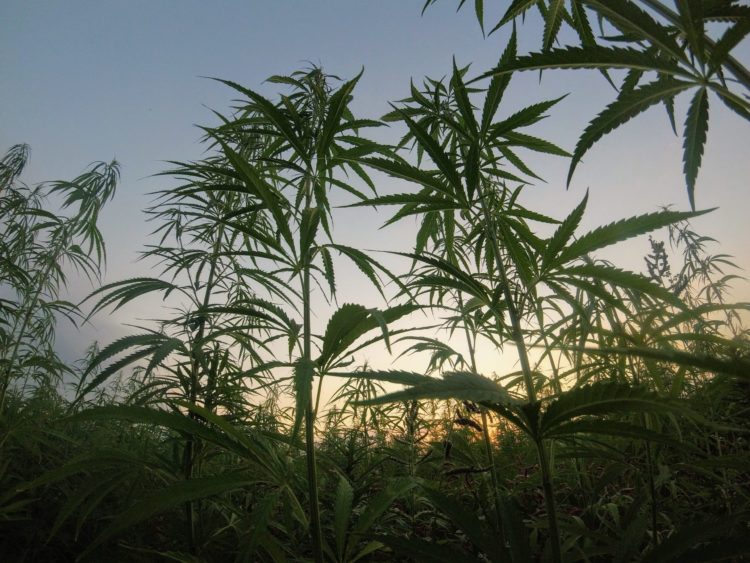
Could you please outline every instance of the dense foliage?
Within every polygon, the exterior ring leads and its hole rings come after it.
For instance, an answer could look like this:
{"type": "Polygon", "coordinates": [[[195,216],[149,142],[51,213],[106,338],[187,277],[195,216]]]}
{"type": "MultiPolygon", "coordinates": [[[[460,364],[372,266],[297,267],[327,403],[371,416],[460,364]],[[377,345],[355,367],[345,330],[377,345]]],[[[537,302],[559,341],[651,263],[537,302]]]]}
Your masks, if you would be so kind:
{"type": "MultiPolygon", "coordinates": [[[[493,31],[513,27],[497,67],[474,78],[455,62],[447,80],[427,79],[378,121],[355,116],[350,108],[359,77],[344,82],[316,67],[269,79],[281,92],[272,100],[234,82],[220,81],[240,96],[231,113],[204,130],[208,156],[199,162],[175,162],[166,175],[179,180],[147,212],[156,224],[155,243],[144,252],[156,274],[101,285],[80,305],[64,300],[68,274],[76,272],[98,281],[105,250],[96,219],[118,183],[118,163],[94,165],[75,180],[29,187],[21,181],[29,147],[12,146],[0,163],[0,554],[4,561],[556,561],[741,561],[750,551],[750,344],[740,318],[748,306],[727,301],[734,267],[729,256],[711,253],[713,241],[695,232],[689,221],[704,211],[657,210],[581,232],[587,196],[566,216],[550,217],[524,205],[523,189],[535,179],[530,153],[572,158],[570,172],[598,139],[658,102],[676,128],[674,97],[692,91],[684,126],[684,170],[691,208],[707,132],[709,93],[745,119],[750,118],[750,73],[731,54],[750,30],[750,8],[728,0],[676,0],[674,9],[654,0],[516,0],[493,31]],[[507,116],[502,101],[515,71],[596,67],[617,89],[617,97],[587,126],[572,154],[528,132],[559,100],[540,101],[507,116]],[[68,366],[55,354],[54,333],[61,316],[75,323],[149,295],[160,294],[169,306],[161,321],[101,347],[94,344],[80,364],[68,366]],[[336,241],[334,225],[341,201],[367,212],[393,211],[385,223],[417,220],[417,238],[401,250],[408,271],[396,271],[369,252],[336,241]],[[336,301],[342,262],[351,262],[385,303],[380,309],[336,301]],[[650,232],[642,275],[596,257],[604,249],[650,232]],[[546,21],[541,51],[518,57],[515,46],[523,15],[535,7],[546,21]],[[516,358],[518,371],[481,375],[478,357],[490,353],[516,358]],[[384,368],[396,350],[426,359],[423,372],[384,368]],[[404,135],[392,146],[372,141],[366,132],[387,123],[404,135]],[[399,179],[399,191],[383,195],[375,188],[383,174],[399,179]],[[320,330],[314,324],[315,307],[326,303],[335,310],[320,330]],[[385,358],[376,369],[358,359],[366,347],[385,358]],[[570,30],[581,44],[557,47],[570,30]],[[326,405],[323,382],[339,387],[326,405]],[[591,17],[598,18],[602,33],[595,37],[591,17]]],[[[473,4],[484,33],[484,2],[473,4]]]]}

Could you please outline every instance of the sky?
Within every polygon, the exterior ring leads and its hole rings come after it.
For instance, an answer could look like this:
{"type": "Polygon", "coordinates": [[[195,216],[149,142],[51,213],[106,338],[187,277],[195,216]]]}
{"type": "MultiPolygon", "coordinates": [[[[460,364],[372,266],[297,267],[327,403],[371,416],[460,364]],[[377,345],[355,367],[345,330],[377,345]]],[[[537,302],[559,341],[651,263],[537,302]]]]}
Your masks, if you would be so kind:
{"type": "MultiPolygon", "coordinates": [[[[377,118],[390,110],[388,103],[408,96],[410,80],[450,75],[453,56],[459,65],[472,64],[470,73],[479,74],[495,65],[509,35],[504,31],[483,39],[471,8],[456,13],[454,0],[443,0],[421,16],[422,0],[299,0],[205,1],[189,0],[69,1],[4,0],[0,4],[0,152],[21,141],[31,146],[31,159],[23,179],[28,183],[76,177],[91,161],[119,160],[123,176],[115,199],[102,214],[101,229],[107,243],[109,259],[105,282],[155,273],[136,260],[155,225],[146,222],[142,210],[153,202],[152,192],[170,185],[168,178],[153,176],[169,166],[164,161],[200,159],[204,154],[196,124],[215,124],[210,108],[226,112],[235,94],[208,76],[232,80],[273,97],[279,88],[263,81],[272,74],[288,74],[313,63],[347,80],[364,68],[351,108],[361,117],[377,118]]],[[[569,190],[564,187],[568,162],[559,158],[530,156],[530,161],[548,182],[527,189],[525,202],[531,209],[559,217],[571,211],[589,189],[589,206],[582,227],[589,228],[671,204],[677,209],[688,209],[681,164],[681,140],[672,133],[663,108],[653,108],[597,143],[579,166],[569,190]]],[[[722,242],[714,251],[731,254],[746,273],[750,265],[750,191],[746,183],[750,175],[750,127],[711,97],[709,137],[697,189],[697,207],[719,209],[694,221],[695,229],[722,242]]],[[[533,132],[571,151],[586,125],[616,94],[597,72],[559,72],[516,76],[498,115],[508,115],[525,105],[569,94],[533,132]]],[[[409,223],[380,231],[385,216],[366,210],[339,210],[335,235],[355,247],[404,251],[404,241],[413,240],[414,227],[409,223]]],[[[130,331],[122,325],[153,314],[152,305],[135,306],[98,319],[81,333],[57,331],[63,352],[73,355],[95,337],[105,341],[130,331]]],[[[384,305],[353,271],[346,269],[340,302],[352,301],[375,307],[384,305]]],[[[648,245],[642,238],[607,255],[622,267],[641,271],[648,245]]],[[[520,53],[538,48],[542,28],[532,16],[520,33],[520,53]]],[[[381,194],[409,188],[393,180],[379,178],[381,194]]],[[[749,284],[745,280],[735,284],[735,300],[750,301],[749,284]]],[[[487,1],[487,19],[494,24],[504,3],[487,1]]],[[[685,99],[677,99],[678,128],[685,113],[685,99]]],[[[82,283],[72,287],[72,294],[81,297],[91,288],[82,283]]],[[[750,60],[747,41],[738,52],[740,60],[750,60]]],[[[493,369],[494,359],[486,358],[485,369],[493,369]]]]}

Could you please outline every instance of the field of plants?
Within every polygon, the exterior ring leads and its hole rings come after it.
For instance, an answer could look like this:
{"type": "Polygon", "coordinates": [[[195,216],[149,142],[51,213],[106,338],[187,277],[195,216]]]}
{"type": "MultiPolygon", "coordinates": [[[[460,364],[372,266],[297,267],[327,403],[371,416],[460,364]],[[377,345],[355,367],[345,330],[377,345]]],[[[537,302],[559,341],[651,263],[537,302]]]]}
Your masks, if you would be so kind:
{"type": "Polygon", "coordinates": [[[264,97],[252,86],[219,79],[237,100],[202,129],[205,159],[171,163],[155,205],[146,211],[155,232],[143,255],[152,275],[99,284],[106,253],[98,217],[118,189],[119,163],[95,163],[73,180],[29,185],[22,180],[30,149],[21,143],[6,150],[0,165],[0,560],[8,562],[96,561],[263,562],[310,561],[655,562],[747,561],[750,553],[750,339],[742,323],[750,304],[731,302],[731,285],[741,274],[716,241],[697,231],[690,220],[711,211],[694,209],[711,103],[731,108],[737,120],[750,120],[750,72],[735,56],[750,30],[750,6],[729,0],[513,0],[500,21],[487,21],[482,0],[457,7],[475,12],[479,34],[512,30],[495,67],[481,70],[454,62],[444,78],[415,82],[381,119],[360,118],[350,110],[360,76],[341,79],[314,65],[269,79],[278,94],[264,97]],[[536,157],[570,159],[568,182],[591,146],[654,105],[682,138],[686,197],[677,205],[583,230],[588,196],[555,217],[529,207],[524,190],[537,181],[536,157]],[[506,112],[503,97],[517,72],[575,72],[593,68],[612,85],[612,101],[591,120],[571,153],[527,130],[556,110],[557,98],[506,112]],[[128,327],[128,337],[93,344],[78,363],[63,362],[55,346],[55,334],[155,295],[165,303],[158,324],[128,327]],[[405,240],[396,258],[346,244],[334,235],[342,203],[382,217],[381,224],[417,223],[415,240],[405,240]],[[642,272],[630,271],[599,256],[638,236],[643,243],[642,272]],[[340,288],[365,281],[384,306],[373,308],[336,299],[340,288]],[[517,44],[530,14],[545,20],[538,51],[519,54],[517,44]],[[78,279],[90,279],[97,288],[78,304],[68,298],[69,287],[78,279]],[[379,179],[397,179],[398,191],[381,193],[379,179]],[[377,369],[363,359],[363,352],[382,358],[377,369]],[[322,319],[316,304],[325,303],[335,312],[322,319]],[[479,374],[489,354],[496,371],[479,374]]]}

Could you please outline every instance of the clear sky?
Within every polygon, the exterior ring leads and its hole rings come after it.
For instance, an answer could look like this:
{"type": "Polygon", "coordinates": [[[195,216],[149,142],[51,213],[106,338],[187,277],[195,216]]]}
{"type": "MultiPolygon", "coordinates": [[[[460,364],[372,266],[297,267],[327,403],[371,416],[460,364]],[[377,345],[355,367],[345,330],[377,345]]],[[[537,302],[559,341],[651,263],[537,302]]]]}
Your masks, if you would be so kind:
{"type": "MultiPolygon", "coordinates": [[[[495,64],[507,39],[506,31],[483,39],[470,8],[455,14],[456,1],[444,0],[420,17],[422,0],[282,0],[206,1],[190,0],[69,1],[3,0],[0,4],[0,152],[21,141],[32,145],[31,162],[24,179],[28,182],[73,178],[91,161],[116,159],[122,164],[122,180],[116,199],[103,214],[102,228],[109,248],[108,281],[144,274],[144,264],[134,262],[154,226],[145,223],[141,210],[152,202],[148,193],[165,186],[168,179],[151,176],[167,167],[162,161],[200,159],[199,131],[192,124],[214,124],[209,107],[225,112],[234,93],[224,86],[201,76],[227,78],[272,96],[276,86],[262,83],[271,74],[287,74],[312,62],[346,79],[364,67],[365,73],[355,93],[354,110],[361,117],[377,117],[389,110],[388,103],[408,95],[409,80],[450,74],[452,56],[478,74],[495,64]]],[[[654,108],[600,141],[579,166],[570,189],[565,191],[566,161],[559,159],[530,157],[549,183],[529,189],[526,204],[535,210],[561,216],[573,208],[589,187],[591,204],[583,226],[591,227],[670,204],[685,210],[688,206],[681,170],[681,140],[673,135],[662,108],[654,108]]],[[[694,222],[698,231],[722,241],[721,252],[731,253],[745,270],[750,266],[750,189],[750,127],[712,97],[709,139],[697,189],[698,208],[719,207],[717,211],[694,222]]],[[[570,150],[586,123],[614,97],[614,92],[596,71],[546,73],[541,83],[534,72],[515,77],[501,115],[508,115],[520,106],[571,93],[534,131],[570,150]]],[[[378,231],[383,218],[368,211],[345,210],[337,221],[337,236],[355,246],[400,250],[413,233],[409,225],[378,231]]],[[[130,308],[125,314],[97,321],[99,330],[82,338],[68,331],[59,331],[63,344],[74,348],[87,339],[115,332],[114,325],[145,313],[130,308]]],[[[641,271],[647,244],[642,240],[612,255],[621,266],[641,271]]],[[[521,32],[520,52],[527,52],[540,44],[540,29],[533,16],[521,32]]],[[[378,304],[374,291],[362,295],[360,279],[343,288],[341,300],[378,304]]],[[[493,24],[506,2],[485,2],[493,24]]],[[[750,300],[747,281],[736,285],[736,300],[750,300]]],[[[380,187],[383,193],[405,188],[387,180],[380,187]]],[[[685,99],[677,99],[678,116],[684,116],[685,99]]],[[[745,42],[739,58],[747,62],[750,50],[745,42]]]]}

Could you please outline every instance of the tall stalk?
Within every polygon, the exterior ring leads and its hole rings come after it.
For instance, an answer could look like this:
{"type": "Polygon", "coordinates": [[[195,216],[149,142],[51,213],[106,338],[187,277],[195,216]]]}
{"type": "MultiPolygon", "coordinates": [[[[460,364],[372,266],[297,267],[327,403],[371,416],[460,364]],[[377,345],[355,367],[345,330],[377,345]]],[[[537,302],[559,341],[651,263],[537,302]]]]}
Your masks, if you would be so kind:
{"type": "MultiPolygon", "coordinates": [[[[503,297],[511,324],[511,332],[518,354],[527,395],[529,402],[533,404],[537,402],[536,390],[533,381],[533,377],[519,316],[510,288],[504,259],[497,234],[497,230],[487,205],[486,196],[480,198],[486,232],[489,236],[495,258],[495,262],[502,286],[503,297]]],[[[551,482],[552,470],[544,441],[537,438],[534,442],[541,469],[543,489],[545,500],[553,559],[554,563],[561,563],[562,559],[554,493],[551,482]]]]}
{"type": "MultiPolygon", "coordinates": [[[[310,378],[306,392],[308,399],[305,407],[305,437],[306,459],[311,526],[311,533],[313,544],[314,556],[316,563],[323,563],[322,531],[320,519],[315,443],[315,406],[313,402],[313,385],[312,378],[310,378]]],[[[301,258],[302,262],[301,281],[303,305],[303,359],[309,366],[312,362],[311,300],[311,255],[312,249],[301,248],[302,254],[301,258]]],[[[309,213],[311,209],[310,177],[305,180],[305,207],[304,212],[309,213]]]]}

